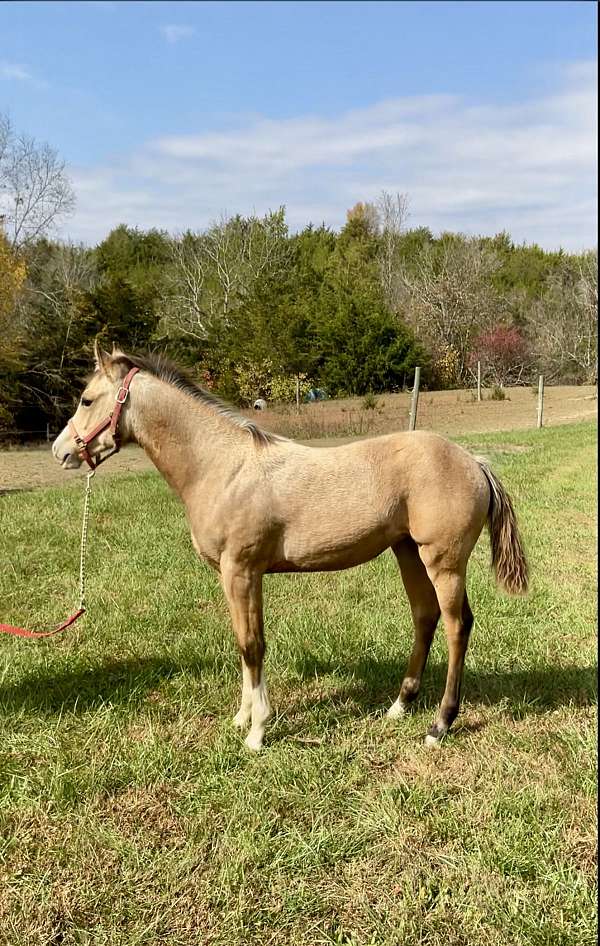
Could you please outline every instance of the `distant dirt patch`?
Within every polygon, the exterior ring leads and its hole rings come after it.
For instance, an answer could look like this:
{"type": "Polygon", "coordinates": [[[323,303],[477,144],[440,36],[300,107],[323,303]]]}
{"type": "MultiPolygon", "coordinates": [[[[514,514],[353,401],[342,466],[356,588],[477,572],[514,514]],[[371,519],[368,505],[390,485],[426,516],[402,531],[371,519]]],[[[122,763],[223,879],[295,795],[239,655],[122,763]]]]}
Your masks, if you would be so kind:
{"type": "MultiPolygon", "coordinates": [[[[77,471],[64,471],[53,457],[48,446],[21,450],[17,449],[0,452],[0,494],[15,491],[51,486],[62,486],[84,479],[87,467],[83,466],[77,471]]],[[[98,475],[111,475],[154,469],[153,465],[139,447],[132,445],[126,447],[103,466],[102,471],[98,475]]]]}
{"type": "MultiPolygon", "coordinates": [[[[325,447],[363,437],[407,429],[410,404],[410,393],[381,395],[377,399],[378,407],[374,410],[363,409],[361,398],[328,401],[302,406],[299,415],[292,409],[272,409],[261,412],[245,411],[246,415],[269,429],[317,447],[325,447]]],[[[483,400],[477,403],[472,390],[433,392],[423,392],[419,399],[417,427],[450,435],[535,428],[537,401],[530,388],[510,388],[504,401],[489,400],[485,391],[483,400]]],[[[78,471],[63,471],[54,459],[49,447],[0,451],[0,494],[48,486],[61,486],[82,479],[86,473],[83,467],[78,471]]],[[[595,387],[558,386],[546,388],[544,404],[544,427],[597,418],[597,397],[595,387]]],[[[101,476],[152,470],[153,466],[141,449],[133,445],[125,448],[102,467],[101,476]]],[[[502,445],[501,452],[520,452],[525,447],[502,445]]]]}
{"type": "MultiPolygon", "coordinates": [[[[273,408],[253,416],[266,428],[298,440],[313,440],[319,438],[352,438],[408,429],[411,393],[378,395],[375,409],[365,409],[361,398],[326,401],[302,406],[299,414],[292,408],[273,408]]],[[[483,390],[483,401],[477,402],[474,390],[458,390],[435,392],[421,392],[418,405],[417,427],[450,435],[535,428],[537,415],[537,392],[528,387],[506,388],[506,400],[489,400],[489,391],[483,390]]],[[[558,386],[545,388],[544,405],[544,427],[595,418],[597,414],[596,387],[558,386]]]]}

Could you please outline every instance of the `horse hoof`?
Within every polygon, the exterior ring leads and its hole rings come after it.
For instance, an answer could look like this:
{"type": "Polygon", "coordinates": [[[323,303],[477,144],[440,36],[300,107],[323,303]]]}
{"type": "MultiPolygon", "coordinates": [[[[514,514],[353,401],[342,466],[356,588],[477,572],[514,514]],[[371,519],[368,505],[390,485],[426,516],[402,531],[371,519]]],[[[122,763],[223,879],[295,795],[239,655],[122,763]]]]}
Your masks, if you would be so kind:
{"type": "Polygon", "coordinates": [[[262,734],[253,734],[252,730],[248,735],[245,740],[245,744],[247,748],[253,752],[259,752],[262,748],[263,737],[262,734]]]}
{"type": "Polygon", "coordinates": [[[407,711],[405,706],[398,698],[389,708],[386,713],[386,717],[389,719],[397,719],[403,717],[407,711]]]}
{"type": "Polygon", "coordinates": [[[439,748],[441,745],[441,738],[434,736],[428,733],[425,737],[424,742],[425,746],[429,748],[439,748]]]}

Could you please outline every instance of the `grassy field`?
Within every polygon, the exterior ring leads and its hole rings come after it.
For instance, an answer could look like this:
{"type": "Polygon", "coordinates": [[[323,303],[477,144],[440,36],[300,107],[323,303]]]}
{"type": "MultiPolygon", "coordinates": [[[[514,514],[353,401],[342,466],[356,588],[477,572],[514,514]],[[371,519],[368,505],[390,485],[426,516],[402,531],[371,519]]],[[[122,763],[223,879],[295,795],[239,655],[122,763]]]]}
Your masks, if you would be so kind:
{"type": "MultiPolygon", "coordinates": [[[[396,696],[412,639],[409,612],[393,556],[389,552],[365,567],[340,574],[268,577],[266,584],[267,670],[275,716],[263,754],[250,756],[230,722],[239,698],[238,661],[218,578],[193,555],[183,511],[156,474],[96,479],[93,497],[88,589],[89,613],[75,629],[47,643],[0,639],[0,943],[12,946],[252,944],[358,946],[551,946],[596,943],[595,855],[596,851],[596,425],[586,423],[544,430],[470,436],[460,441],[489,456],[515,499],[531,561],[533,584],[530,596],[514,600],[496,593],[489,568],[487,538],[480,541],[472,559],[468,589],[476,621],[465,672],[463,711],[441,751],[430,751],[421,742],[443,688],[446,652],[442,631],[434,644],[420,702],[411,716],[397,723],[381,716],[396,696]]],[[[65,615],[76,598],[81,484],[0,497],[2,621],[52,623],[65,615]]]]}

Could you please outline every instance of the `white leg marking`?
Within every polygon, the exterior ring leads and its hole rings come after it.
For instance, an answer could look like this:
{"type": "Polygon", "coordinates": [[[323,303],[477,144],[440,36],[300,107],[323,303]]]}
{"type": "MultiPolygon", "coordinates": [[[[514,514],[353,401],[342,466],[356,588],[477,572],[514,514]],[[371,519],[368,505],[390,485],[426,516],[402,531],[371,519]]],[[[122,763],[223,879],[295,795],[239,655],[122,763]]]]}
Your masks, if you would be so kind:
{"type": "Polygon", "coordinates": [[[250,673],[242,657],[242,690],[241,701],[239,710],[232,720],[235,727],[241,729],[246,727],[250,721],[252,709],[252,685],[250,673]]]}
{"type": "Polygon", "coordinates": [[[386,714],[387,718],[392,719],[396,719],[401,717],[405,715],[407,711],[405,704],[400,700],[399,696],[396,701],[389,707],[386,714]]]}
{"type": "Polygon", "coordinates": [[[434,736],[430,734],[426,734],[424,742],[425,746],[429,748],[439,748],[441,744],[441,738],[434,736]]]}
{"type": "Polygon", "coordinates": [[[259,683],[252,691],[252,723],[250,731],[245,741],[246,746],[253,751],[259,751],[262,747],[265,728],[265,724],[272,713],[268,695],[264,681],[263,674],[259,683]]]}

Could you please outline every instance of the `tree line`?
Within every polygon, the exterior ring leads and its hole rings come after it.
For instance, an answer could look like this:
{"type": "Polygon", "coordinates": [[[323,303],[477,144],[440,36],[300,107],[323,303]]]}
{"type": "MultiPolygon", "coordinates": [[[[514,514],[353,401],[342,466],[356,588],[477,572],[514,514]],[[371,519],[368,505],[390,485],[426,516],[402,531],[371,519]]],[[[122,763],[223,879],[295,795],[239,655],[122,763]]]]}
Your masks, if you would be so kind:
{"type": "Polygon", "coordinates": [[[506,232],[492,237],[474,237],[407,227],[407,197],[385,193],[375,203],[356,203],[341,230],[309,225],[296,234],[289,231],[283,207],[262,216],[225,217],[202,230],[174,234],[119,225],[94,248],[57,241],[47,235],[49,224],[73,205],[73,197],[59,159],[52,150],[16,136],[0,122],[0,191],[5,197],[0,229],[0,431],[55,429],[69,416],[83,376],[90,368],[94,337],[129,350],[161,350],[187,366],[202,385],[241,405],[259,397],[292,401],[297,386],[325,388],[331,396],[400,390],[411,384],[415,365],[420,365],[422,385],[434,388],[471,386],[478,359],[490,384],[529,383],[541,372],[549,383],[597,383],[597,253],[548,252],[535,245],[515,245],[506,232]],[[28,148],[30,173],[15,171],[28,148]]]}

